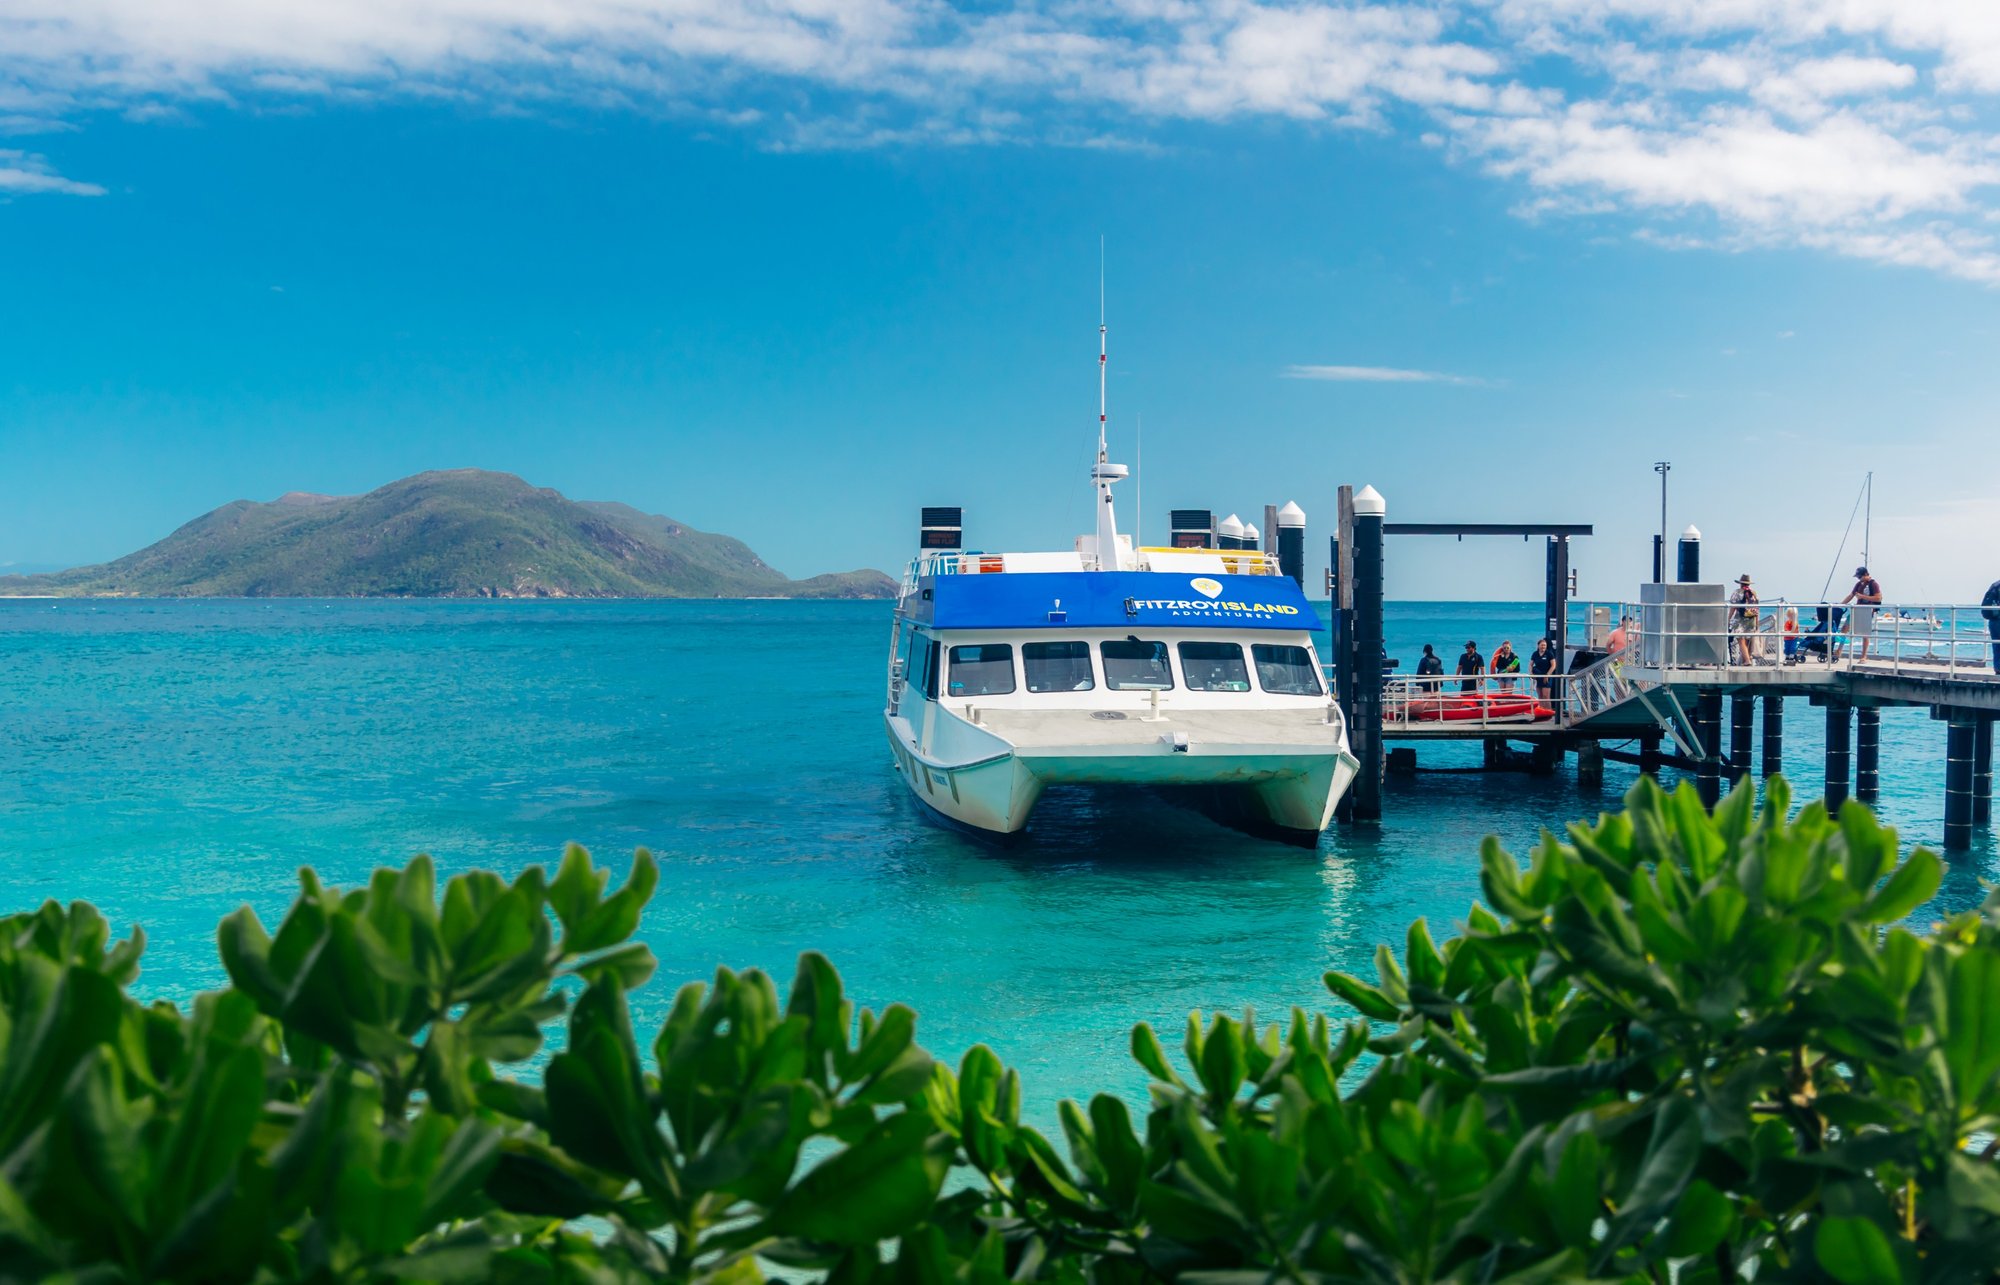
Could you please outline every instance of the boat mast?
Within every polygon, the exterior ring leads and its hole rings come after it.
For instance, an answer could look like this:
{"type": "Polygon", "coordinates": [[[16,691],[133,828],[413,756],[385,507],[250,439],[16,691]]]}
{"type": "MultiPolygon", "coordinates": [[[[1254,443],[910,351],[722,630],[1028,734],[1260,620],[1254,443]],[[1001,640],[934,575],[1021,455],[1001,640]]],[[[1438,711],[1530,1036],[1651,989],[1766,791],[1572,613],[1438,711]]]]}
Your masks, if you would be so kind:
{"type": "Polygon", "coordinates": [[[1864,535],[1861,565],[1871,566],[1870,551],[1872,528],[1872,470],[1866,474],[1864,485],[1865,502],[1864,517],[1864,535]]]}
{"type": "Polygon", "coordinates": [[[1127,476],[1129,471],[1125,466],[1108,462],[1107,429],[1106,372],[1108,352],[1108,330],[1105,323],[1104,304],[1103,246],[1100,241],[1100,405],[1098,450],[1092,474],[1097,500],[1096,542],[1098,570],[1123,570],[1110,484],[1127,476]]]}

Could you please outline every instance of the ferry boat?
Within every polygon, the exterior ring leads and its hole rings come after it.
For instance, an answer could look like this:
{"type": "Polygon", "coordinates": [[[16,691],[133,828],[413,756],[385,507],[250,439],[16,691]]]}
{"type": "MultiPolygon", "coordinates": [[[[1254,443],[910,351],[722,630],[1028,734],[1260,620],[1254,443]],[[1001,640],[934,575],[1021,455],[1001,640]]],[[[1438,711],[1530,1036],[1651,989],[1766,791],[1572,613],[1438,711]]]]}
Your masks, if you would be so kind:
{"type": "Polygon", "coordinates": [[[1022,832],[1047,786],[1077,784],[1114,788],[1185,787],[1188,799],[1228,824],[1306,846],[1315,844],[1357,771],[1344,722],[1313,645],[1321,621],[1300,587],[1271,554],[1251,549],[1140,547],[1118,531],[1111,488],[1128,470],[1108,461],[1103,400],[1104,330],[1101,325],[1099,446],[1091,474],[1097,527],[1063,551],[987,553],[963,549],[961,509],[925,509],[920,552],[906,572],[895,612],[884,717],[895,765],[919,802],[948,822],[998,836],[1022,832]]]}

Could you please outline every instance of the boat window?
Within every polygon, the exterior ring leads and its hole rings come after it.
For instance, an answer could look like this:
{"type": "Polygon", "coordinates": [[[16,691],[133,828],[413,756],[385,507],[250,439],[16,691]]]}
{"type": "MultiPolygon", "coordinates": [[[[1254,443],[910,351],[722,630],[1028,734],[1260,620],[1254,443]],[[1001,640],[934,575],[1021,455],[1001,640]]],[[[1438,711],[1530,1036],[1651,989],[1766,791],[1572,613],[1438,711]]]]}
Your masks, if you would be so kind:
{"type": "Polygon", "coordinates": [[[950,648],[950,678],[948,694],[954,697],[969,697],[1012,693],[1015,689],[1012,646],[1005,644],[956,645],[950,648]]]}
{"type": "Polygon", "coordinates": [[[1095,681],[1089,654],[1088,643],[1081,641],[1056,642],[1023,644],[1022,652],[1027,690],[1032,693],[1086,691],[1094,689],[1095,681]]]}
{"type": "Polygon", "coordinates": [[[911,690],[920,692],[930,699],[935,700],[938,692],[938,660],[941,649],[933,639],[920,635],[913,640],[910,665],[907,682],[911,690]]]}
{"type": "Polygon", "coordinates": [[[1122,641],[1106,641],[1100,645],[1106,685],[1109,690],[1171,690],[1175,686],[1169,661],[1167,645],[1163,642],[1130,639],[1122,641]]]}
{"type": "Polygon", "coordinates": [[[1266,692],[1278,694],[1320,695],[1322,691],[1318,672],[1309,649],[1300,646],[1288,645],[1255,644],[1252,648],[1259,683],[1266,692]]]}
{"type": "Polygon", "coordinates": [[[1251,687],[1241,645],[1236,643],[1182,642],[1178,646],[1182,672],[1188,688],[1193,691],[1248,692],[1251,687]]]}

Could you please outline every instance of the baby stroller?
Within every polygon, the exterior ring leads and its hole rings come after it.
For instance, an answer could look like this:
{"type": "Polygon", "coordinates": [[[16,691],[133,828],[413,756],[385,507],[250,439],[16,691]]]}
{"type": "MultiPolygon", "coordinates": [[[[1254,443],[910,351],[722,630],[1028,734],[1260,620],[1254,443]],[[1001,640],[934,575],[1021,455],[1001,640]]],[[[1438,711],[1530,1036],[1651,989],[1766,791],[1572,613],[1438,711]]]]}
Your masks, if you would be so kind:
{"type": "Polygon", "coordinates": [[[1847,614],[1845,610],[1822,605],[1816,609],[1815,622],[1802,635],[1797,649],[1796,660],[1801,662],[1811,660],[1827,663],[1834,659],[1836,646],[1840,640],[1840,629],[1847,614]]]}

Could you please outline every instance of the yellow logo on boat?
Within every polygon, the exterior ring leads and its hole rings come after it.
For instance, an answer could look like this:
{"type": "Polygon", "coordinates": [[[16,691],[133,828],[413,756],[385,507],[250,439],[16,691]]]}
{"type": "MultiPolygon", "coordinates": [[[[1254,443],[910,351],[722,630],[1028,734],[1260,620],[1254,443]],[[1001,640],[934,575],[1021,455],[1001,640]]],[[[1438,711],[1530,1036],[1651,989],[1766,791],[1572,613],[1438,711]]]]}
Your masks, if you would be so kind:
{"type": "Polygon", "coordinates": [[[1208,578],[1196,578],[1191,581],[1191,588],[1210,599],[1218,598],[1224,587],[1218,582],[1208,578]]]}

